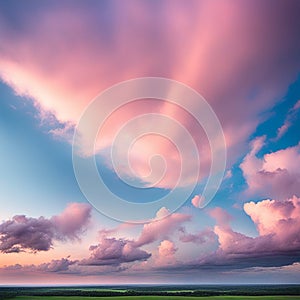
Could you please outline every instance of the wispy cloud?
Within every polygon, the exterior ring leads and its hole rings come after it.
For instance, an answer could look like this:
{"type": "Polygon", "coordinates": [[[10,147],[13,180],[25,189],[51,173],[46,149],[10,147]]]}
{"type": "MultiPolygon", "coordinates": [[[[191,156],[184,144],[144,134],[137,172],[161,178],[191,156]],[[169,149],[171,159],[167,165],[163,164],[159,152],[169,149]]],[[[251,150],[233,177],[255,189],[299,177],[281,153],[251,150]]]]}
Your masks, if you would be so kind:
{"type": "MultiPolygon", "coordinates": [[[[55,2],[31,3],[19,10],[13,9],[14,3],[4,3],[1,15],[0,34],[6,42],[1,44],[0,77],[20,95],[33,98],[42,111],[51,111],[60,123],[59,127],[49,130],[56,136],[64,136],[69,140],[70,127],[60,124],[76,124],[86,106],[100,91],[120,81],[143,76],[158,76],[171,78],[188,84],[203,94],[218,115],[223,127],[230,156],[230,165],[245,146],[248,136],[253,132],[260,120],[260,113],[276,103],[291,82],[296,78],[299,67],[300,44],[298,39],[299,17],[293,1],[275,1],[270,11],[268,2],[249,1],[241,3],[226,1],[217,4],[213,1],[191,1],[185,8],[180,1],[165,1],[158,6],[150,1],[130,1],[126,4],[115,1],[97,3],[88,1],[80,4],[55,2]],[[14,26],[15,19],[20,26],[14,26]],[[277,63],[284,60],[284,64],[277,63]]],[[[210,166],[209,146],[189,115],[168,103],[147,101],[133,109],[130,105],[110,117],[97,144],[97,149],[101,150],[111,145],[113,136],[127,120],[145,112],[157,112],[175,118],[187,128],[196,140],[201,159],[201,179],[210,166]]],[[[152,137],[143,140],[141,150],[131,157],[141,180],[148,169],[148,153],[159,153],[166,158],[169,168],[161,187],[171,187],[180,162],[175,149],[152,137]]],[[[182,155],[185,161],[190,161],[187,148],[182,155]]],[[[187,171],[185,184],[191,184],[188,179],[191,172],[187,171]]],[[[279,131],[283,134],[288,124],[279,131]]],[[[189,167],[192,171],[195,166],[192,162],[189,167]]]]}
{"type": "Polygon", "coordinates": [[[285,119],[282,126],[277,129],[277,135],[275,139],[275,141],[277,141],[281,139],[292,125],[300,108],[300,100],[298,100],[290,110],[289,110],[285,119]]]}

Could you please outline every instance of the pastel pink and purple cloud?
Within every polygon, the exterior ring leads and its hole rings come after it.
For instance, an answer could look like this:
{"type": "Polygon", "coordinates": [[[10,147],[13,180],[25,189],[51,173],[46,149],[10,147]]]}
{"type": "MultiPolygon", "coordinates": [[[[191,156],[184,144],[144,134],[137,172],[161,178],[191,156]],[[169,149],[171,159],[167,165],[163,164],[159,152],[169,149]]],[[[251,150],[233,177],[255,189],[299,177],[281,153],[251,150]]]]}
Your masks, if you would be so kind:
{"type": "Polygon", "coordinates": [[[273,152],[265,154],[262,158],[257,158],[257,152],[263,148],[265,137],[260,137],[252,142],[252,149],[248,155],[244,159],[240,166],[241,169],[248,185],[248,194],[257,194],[265,196],[283,199],[295,195],[300,195],[300,144],[273,152]]]}
{"type": "Polygon", "coordinates": [[[25,251],[31,251],[35,252],[40,251],[48,251],[53,245],[53,240],[66,240],[79,239],[79,236],[83,231],[87,225],[91,216],[91,206],[84,203],[70,203],[62,213],[49,219],[42,217],[36,218],[32,218],[21,215],[14,216],[12,220],[8,220],[0,224],[0,251],[3,253],[9,253],[25,251]]]}
{"type": "Polygon", "coordinates": [[[113,265],[119,265],[123,263],[128,263],[130,262],[147,260],[151,255],[145,251],[140,249],[135,245],[133,241],[122,239],[110,238],[102,237],[102,238],[99,244],[90,246],[91,256],[87,259],[83,259],[79,264],[86,265],[98,266],[113,265]]]}
{"type": "MultiPolygon", "coordinates": [[[[250,202],[244,204],[244,210],[251,218],[257,227],[259,235],[256,237],[250,237],[232,230],[229,224],[228,214],[224,211],[224,217],[221,217],[222,222],[218,221],[219,225],[216,225],[214,231],[217,236],[219,243],[219,248],[216,253],[215,257],[219,263],[227,263],[242,267],[258,266],[287,265],[298,261],[300,256],[299,224],[300,220],[300,199],[295,196],[286,200],[264,200],[256,203],[250,202]]],[[[217,218],[217,220],[222,213],[220,209],[217,218]]]]}
{"type": "Polygon", "coordinates": [[[176,231],[182,229],[182,224],[191,220],[191,216],[187,214],[179,213],[174,213],[168,216],[169,212],[166,208],[162,207],[157,213],[156,219],[152,220],[153,221],[144,225],[141,233],[137,240],[135,241],[135,245],[140,246],[149,244],[155,241],[165,239],[176,231]]]}

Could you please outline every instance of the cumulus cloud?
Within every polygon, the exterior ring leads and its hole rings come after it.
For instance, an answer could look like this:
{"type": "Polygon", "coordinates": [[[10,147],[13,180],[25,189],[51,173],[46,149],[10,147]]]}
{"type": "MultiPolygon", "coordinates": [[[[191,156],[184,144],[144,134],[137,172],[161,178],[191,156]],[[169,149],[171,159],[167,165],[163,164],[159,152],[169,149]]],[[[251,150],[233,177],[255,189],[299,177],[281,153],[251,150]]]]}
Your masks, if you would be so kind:
{"type": "Polygon", "coordinates": [[[258,237],[251,237],[239,232],[234,231],[230,225],[231,218],[226,211],[220,208],[216,209],[209,215],[216,219],[216,226],[212,229],[200,232],[189,239],[189,234],[183,235],[183,242],[190,242],[199,241],[201,243],[205,242],[204,236],[208,236],[211,241],[216,239],[218,243],[217,250],[210,249],[209,252],[202,253],[199,257],[193,260],[183,261],[178,261],[172,264],[159,266],[156,267],[162,271],[171,270],[176,271],[199,270],[225,271],[239,269],[247,269],[257,267],[276,267],[287,266],[299,262],[300,256],[300,198],[295,197],[285,200],[264,200],[256,203],[252,202],[244,204],[244,211],[250,216],[257,228],[258,232],[258,237]]]}
{"type": "MultiPolygon", "coordinates": [[[[258,236],[252,237],[236,231],[232,229],[229,222],[231,219],[225,211],[221,209],[216,210],[210,215],[216,219],[216,226],[212,229],[201,234],[199,233],[200,236],[208,234],[212,240],[217,239],[217,249],[211,249],[207,252],[203,253],[194,260],[181,261],[168,265],[157,266],[157,269],[164,271],[175,271],[200,270],[223,271],[258,268],[290,266],[300,261],[300,198],[295,197],[285,200],[264,200],[256,203],[252,202],[244,204],[244,211],[250,216],[257,228],[258,232],[258,236]]],[[[189,241],[193,242],[197,235],[193,235],[189,241]]],[[[200,243],[204,242],[200,238],[200,243]]]]}
{"type": "Polygon", "coordinates": [[[281,201],[277,200],[264,200],[256,203],[252,202],[244,204],[244,210],[251,218],[257,227],[259,235],[258,237],[249,237],[241,233],[233,231],[228,225],[220,224],[215,227],[214,231],[217,236],[219,243],[219,248],[216,253],[215,257],[218,262],[228,263],[234,263],[239,267],[262,266],[275,266],[288,265],[298,261],[300,258],[300,199],[295,196],[289,199],[281,201]]]}
{"type": "Polygon", "coordinates": [[[91,254],[89,258],[81,261],[80,264],[85,265],[96,265],[100,266],[107,265],[119,265],[123,263],[128,263],[130,262],[147,260],[151,255],[145,251],[140,249],[131,241],[125,239],[107,238],[103,236],[99,244],[90,246],[91,254]]]}
{"type": "MultiPolygon", "coordinates": [[[[190,220],[191,216],[186,214],[178,213],[174,213],[169,215],[169,211],[163,207],[157,213],[155,218],[150,223],[144,224],[140,233],[137,239],[129,240],[125,238],[117,238],[110,235],[116,234],[116,229],[99,231],[100,236],[100,240],[99,244],[90,246],[89,249],[91,253],[89,258],[81,260],[79,265],[118,266],[125,263],[144,261],[148,260],[152,254],[145,251],[140,247],[156,242],[160,242],[158,249],[158,256],[156,256],[154,260],[161,260],[161,256],[163,253],[171,258],[171,253],[177,251],[175,244],[169,240],[167,238],[177,231],[184,231],[182,224],[190,220]]],[[[116,228],[120,228],[129,226],[127,224],[123,224],[116,228]]]]}
{"type": "Polygon", "coordinates": [[[173,257],[178,249],[176,248],[174,243],[172,241],[168,240],[163,240],[160,244],[158,248],[158,252],[161,257],[173,257]]]}
{"type": "Polygon", "coordinates": [[[162,240],[158,247],[158,252],[157,257],[155,260],[155,264],[160,266],[165,265],[176,264],[176,260],[177,262],[175,255],[178,249],[172,241],[168,240],[162,240]]]}
{"type": "Polygon", "coordinates": [[[153,255],[142,249],[140,247],[156,242],[160,242],[158,249],[158,253],[154,258],[154,262],[171,261],[172,253],[174,254],[177,250],[175,244],[167,239],[170,236],[177,231],[184,231],[182,224],[190,220],[191,216],[186,214],[176,213],[169,215],[169,211],[163,207],[157,213],[155,218],[150,223],[144,224],[138,238],[131,240],[124,238],[120,238],[114,237],[118,230],[124,228],[132,227],[134,225],[126,224],[122,224],[115,229],[108,230],[104,229],[99,231],[100,242],[98,244],[90,246],[90,257],[81,260],[77,265],[84,266],[110,266],[114,268],[122,266],[127,263],[137,262],[145,262],[153,255]],[[168,259],[162,260],[162,255],[168,255],[168,259]]]}
{"type": "MultiPolygon", "coordinates": [[[[246,269],[256,267],[278,267],[290,265],[299,261],[300,257],[300,198],[295,196],[285,200],[264,200],[257,202],[249,202],[244,204],[244,212],[249,215],[257,229],[258,235],[254,237],[233,230],[230,224],[232,218],[225,210],[218,207],[209,211],[209,215],[216,220],[215,228],[208,228],[193,234],[186,231],[182,224],[190,219],[190,216],[182,214],[174,214],[162,220],[144,225],[141,233],[137,240],[131,240],[123,238],[110,237],[106,236],[116,231],[101,231],[99,244],[92,245],[89,249],[90,253],[89,257],[80,261],[73,261],[68,258],[60,260],[56,260],[37,266],[26,267],[28,271],[53,272],[76,272],[80,274],[92,274],[97,271],[91,271],[89,266],[98,266],[102,268],[96,272],[104,272],[105,268],[119,272],[126,271],[129,275],[136,271],[147,270],[157,272],[171,270],[183,271],[188,270],[223,270],[246,269]],[[176,256],[179,247],[171,236],[174,232],[178,232],[180,242],[187,243],[195,243],[201,245],[209,243],[209,247],[199,253],[197,257],[192,260],[186,257],[178,260],[176,256]],[[156,249],[149,252],[140,248],[154,242],[159,242],[156,249]],[[72,270],[68,269],[72,264],[72,270]]],[[[7,268],[25,270],[23,266],[15,265],[7,268]]],[[[163,208],[157,215],[168,214],[163,208]]],[[[30,247],[23,244],[23,248],[30,247]]]]}
{"type": "Polygon", "coordinates": [[[18,252],[23,251],[27,249],[34,251],[46,251],[50,249],[55,233],[53,229],[53,225],[50,220],[41,217],[37,219],[32,218],[28,218],[23,215],[18,215],[0,225],[0,248],[1,252],[6,253],[18,252]]]}
{"type": "Polygon", "coordinates": [[[166,238],[175,231],[182,228],[183,223],[191,220],[191,216],[187,214],[178,213],[174,213],[168,216],[168,215],[169,213],[167,209],[163,207],[157,213],[156,218],[160,220],[152,220],[152,222],[145,224],[139,237],[135,242],[135,245],[140,246],[144,245],[149,244],[155,241],[164,239],[166,238]],[[161,219],[160,218],[164,216],[168,217],[161,219]]]}
{"type": "Polygon", "coordinates": [[[283,199],[291,196],[300,194],[300,143],[298,145],[266,154],[261,158],[257,157],[257,154],[263,145],[264,141],[264,137],[259,137],[252,144],[252,148],[249,154],[244,159],[240,166],[243,172],[243,175],[246,180],[248,187],[247,193],[252,194],[257,194],[270,197],[283,199]]]}
{"type": "Polygon", "coordinates": [[[264,200],[257,203],[252,202],[244,204],[244,210],[251,218],[256,225],[260,235],[264,236],[268,235],[272,235],[273,239],[277,241],[277,247],[285,249],[291,249],[300,250],[300,198],[293,196],[292,198],[285,200],[264,200]]]}
{"type": "Polygon", "coordinates": [[[35,252],[40,251],[48,251],[52,246],[54,240],[61,240],[78,238],[79,235],[87,224],[90,218],[91,207],[89,205],[82,203],[70,203],[60,215],[47,219],[43,217],[37,218],[30,218],[23,215],[14,216],[11,220],[6,221],[0,224],[0,251],[4,253],[10,253],[14,252],[27,251],[27,250],[35,252]]]}

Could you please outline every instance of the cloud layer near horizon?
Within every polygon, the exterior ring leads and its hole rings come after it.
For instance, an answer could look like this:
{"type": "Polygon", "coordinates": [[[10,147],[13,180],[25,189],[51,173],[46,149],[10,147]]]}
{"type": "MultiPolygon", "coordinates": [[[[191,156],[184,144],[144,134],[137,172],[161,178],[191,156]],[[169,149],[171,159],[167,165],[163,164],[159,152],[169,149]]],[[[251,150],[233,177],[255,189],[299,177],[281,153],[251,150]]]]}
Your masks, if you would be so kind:
{"type": "MultiPolygon", "coordinates": [[[[172,215],[164,219],[148,224],[144,225],[138,238],[132,240],[110,236],[113,232],[106,232],[100,231],[101,236],[98,244],[89,247],[90,256],[81,260],[61,259],[35,266],[24,266],[18,265],[4,267],[11,271],[48,272],[66,272],[72,274],[91,274],[114,271],[131,273],[136,272],[162,272],[173,270],[174,272],[201,269],[205,269],[218,271],[246,269],[257,267],[277,267],[291,265],[298,262],[300,257],[300,199],[295,196],[286,200],[263,200],[257,203],[251,202],[245,203],[244,210],[251,218],[258,230],[258,237],[251,237],[233,230],[230,225],[232,218],[226,211],[217,207],[209,212],[210,216],[216,220],[215,228],[208,228],[195,234],[190,234],[182,224],[188,220],[186,215],[177,213],[172,220],[172,215]],[[207,244],[217,242],[217,248],[208,250],[192,260],[188,257],[182,258],[177,257],[177,252],[181,250],[179,245],[170,239],[175,239],[179,231],[180,241],[184,243],[207,244]],[[157,250],[149,252],[139,249],[143,244],[158,244],[157,250]],[[181,218],[178,222],[173,223],[174,218],[181,218]],[[98,265],[98,271],[90,268],[98,265]],[[156,232],[154,236],[151,232],[156,232]],[[168,228],[167,232],[164,228],[168,228]]],[[[23,248],[33,248],[33,246],[22,244],[23,248]]]]}

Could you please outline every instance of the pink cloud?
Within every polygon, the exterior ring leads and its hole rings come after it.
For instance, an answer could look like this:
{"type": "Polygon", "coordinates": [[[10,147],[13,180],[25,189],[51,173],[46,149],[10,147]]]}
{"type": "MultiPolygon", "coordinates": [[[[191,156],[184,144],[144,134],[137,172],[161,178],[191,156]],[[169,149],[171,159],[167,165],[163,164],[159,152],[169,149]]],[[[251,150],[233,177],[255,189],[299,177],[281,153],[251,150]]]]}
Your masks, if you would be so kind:
{"type": "Polygon", "coordinates": [[[220,207],[215,207],[209,211],[209,215],[215,219],[217,223],[218,224],[224,226],[228,225],[232,218],[230,214],[220,207]]]}
{"type": "Polygon", "coordinates": [[[298,261],[300,253],[300,230],[300,198],[294,197],[283,201],[275,200],[264,200],[256,203],[252,202],[244,204],[244,210],[251,218],[257,227],[259,235],[256,237],[250,237],[238,232],[233,231],[226,221],[215,226],[214,231],[220,244],[215,254],[212,255],[212,259],[208,256],[200,259],[201,264],[231,264],[238,268],[258,266],[276,266],[287,265],[298,261]]]}
{"type": "Polygon", "coordinates": [[[191,201],[191,202],[194,207],[199,208],[201,203],[204,202],[204,198],[203,200],[202,196],[198,195],[195,195],[191,201]]]}
{"type": "Polygon", "coordinates": [[[59,233],[60,233],[62,238],[66,237],[73,238],[78,238],[78,234],[82,233],[82,231],[87,225],[90,219],[91,215],[91,206],[86,203],[70,203],[60,215],[52,217],[51,220],[54,225],[59,233]]]}
{"type": "Polygon", "coordinates": [[[230,179],[232,176],[232,171],[231,170],[227,170],[225,174],[224,179],[230,179]]]}
{"type": "Polygon", "coordinates": [[[99,244],[90,246],[91,256],[87,259],[83,259],[79,264],[86,265],[96,265],[100,266],[111,265],[119,265],[123,263],[127,263],[137,261],[143,261],[148,259],[152,255],[145,251],[140,249],[131,241],[123,239],[110,238],[102,237],[99,244]]]}
{"type": "Polygon", "coordinates": [[[191,220],[191,216],[186,214],[178,213],[174,213],[168,216],[169,212],[168,212],[166,208],[161,208],[157,213],[157,219],[160,219],[156,221],[155,219],[150,223],[145,224],[139,237],[135,242],[135,245],[140,246],[144,245],[149,244],[155,241],[164,239],[166,238],[175,231],[181,228],[183,223],[191,220]],[[160,218],[164,216],[168,217],[161,219],[160,218]]]}
{"type": "Polygon", "coordinates": [[[241,253],[240,254],[244,255],[247,253],[257,251],[257,244],[253,238],[245,236],[246,235],[236,232],[235,232],[228,226],[225,227],[221,226],[216,226],[214,230],[214,231],[217,236],[219,244],[219,248],[218,250],[220,253],[220,250],[225,253],[237,254],[241,253]],[[251,246],[250,248],[248,247],[251,246]]]}
{"type": "Polygon", "coordinates": [[[112,236],[116,233],[118,229],[130,227],[134,225],[126,224],[122,224],[115,229],[109,230],[99,230],[100,240],[99,244],[90,246],[90,257],[84,259],[79,262],[80,265],[90,266],[94,265],[101,266],[118,266],[127,263],[136,262],[136,264],[146,262],[152,255],[139,247],[141,247],[159,241],[161,242],[158,248],[158,254],[154,257],[154,262],[167,263],[171,262],[174,255],[177,250],[174,243],[168,240],[167,238],[177,231],[182,229],[182,224],[190,220],[191,216],[186,214],[176,213],[169,215],[169,211],[163,207],[157,212],[156,217],[153,221],[142,226],[142,230],[138,238],[131,240],[124,238],[119,238],[112,236]]]}
{"type": "Polygon", "coordinates": [[[155,261],[155,264],[160,266],[167,265],[171,265],[176,263],[176,259],[175,255],[178,249],[172,241],[168,240],[162,240],[158,247],[158,255],[155,261]]]}
{"type": "Polygon", "coordinates": [[[216,218],[217,224],[214,228],[212,234],[218,240],[218,246],[216,250],[211,249],[207,252],[200,254],[197,259],[185,261],[178,261],[173,264],[167,265],[162,265],[159,269],[171,272],[192,270],[221,271],[228,271],[246,269],[257,267],[278,267],[291,265],[299,260],[300,251],[299,234],[299,199],[294,197],[286,201],[270,200],[266,200],[256,203],[245,203],[245,210],[250,216],[258,228],[259,234],[257,237],[251,237],[239,232],[234,231],[229,225],[229,220],[231,219],[225,211],[220,209],[215,211],[210,215],[216,218]],[[263,223],[264,229],[260,230],[263,223]],[[270,217],[273,213],[274,217],[270,217]]]}
{"type": "Polygon", "coordinates": [[[288,130],[290,128],[291,124],[289,121],[285,121],[283,125],[279,128],[278,128],[277,132],[277,136],[276,138],[277,140],[281,138],[288,130]]]}
{"type": "MultiPolygon", "coordinates": [[[[162,220],[144,225],[142,232],[137,240],[131,240],[113,237],[108,238],[106,234],[114,233],[102,231],[99,243],[94,245],[90,246],[90,256],[77,262],[69,259],[56,260],[35,266],[24,266],[18,265],[6,267],[8,272],[28,272],[32,274],[41,273],[71,273],[84,275],[101,274],[107,272],[121,272],[128,275],[143,271],[152,272],[169,271],[218,270],[233,270],[257,267],[276,267],[290,265],[298,261],[300,254],[300,198],[295,196],[286,200],[263,200],[257,203],[249,202],[244,205],[244,210],[251,218],[258,230],[258,236],[252,237],[233,230],[229,224],[232,218],[225,210],[218,208],[210,211],[209,215],[216,219],[216,226],[212,229],[206,229],[195,234],[189,234],[181,225],[189,220],[189,216],[182,214],[173,214],[174,219],[170,219],[172,215],[162,220]],[[189,256],[184,258],[180,256],[181,260],[177,260],[177,253],[180,245],[170,239],[170,235],[176,233],[177,229],[179,233],[179,240],[184,243],[191,242],[201,244],[201,250],[205,248],[203,244],[207,242],[211,242],[206,251],[200,251],[196,259],[191,260],[189,256]],[[148,252],[139,247],[149,244],[155,241],[159,242],[156,249],[148,252]],[[216,239],[218,243],[217,248],[211,248],[212,244],[216,239]],[[99,266],[97,270],[91,266],[99,266]]],[[[158,212],[158,216],[164,216],[169,213],[163,209],[158,212]]]]}
{"type": "Polygon", "coordinates": [[[256,155],[263,145],[263,138],[258,138],[253,144],[251,152],[246,156],[240,166],[240,167],[247,182],[249,194],[258,194],[277,198],[285,198],[300,194],[300,144],[288,148],[264,155],[262,158],[258,158],[256,155]]]}
{"type": "MultiPolygon", "coordinates": [[[[296,77],[299,67],[299,43],[298,34],[299,22],[298,13],[293,1],[273,3],[270,11],[268,3],[258,2],[236,3],[230,0],[219,3],[212,1],[193,1],[185,7],[180,1],[167,1],[160,4],[160,14],[151,2],[131,2],[125,4],[113,1],[104,9],[99,2],[95,7],[87,5],[71,5],[67,4],[29,7],[24,11],[16,12],[15,19],[19,19],[20,27],[16,30],[7,14],[1,15],[0,34],[5,43],[0,46],[0,60],[1,78],[19,94],[31,97],[44,110],[53,112],[59,121],[76,124],[81,114],[87,105],[100,91],[120,81],[143,76],[155,76],[168,77],[190,85],[204,95],[216,112],[223,126],[231,163],[245,146],[246,138],[253,132],[260,120],[259,114],[272,105],[282,96],[288,86],[296,77]],[[110,20],[105,16],[109,9],[110,20]]],[[[201,178],[209,169],[210,160],[207,141],[204,134],[200,135],[191,118],[178,109],[168,104],[159,104],[154,102],[145,106],[139,105],[134,109],[130,106],[123,109],[121,118],[112,117],[105,129],[98,144],[100,150],[111,145],[113,134],[117,128],[129,119],[147,110],[162,112],[186,125],[196,140],[202,163],[201,178]]],[[[141,151],[133,160],[137,176],[143,179],[149,168],[148,161],[149,153],[159,153],[168,160],[169,171],[159,186],[164,187],[173,186],[180,162],[175,149],[168,144],[160,145],[159,141],[149,137],[136,149],[149,149],[145,153],[141,151]]],[[[188,148],[183,154],[183,161],[190,161],[188,148]]],[[[60,135],[65,135],[64,131],[53,128],[51,132],[60,135]]],[[[194,178],[189,179],[187,171],[185,185],[189,185],[194,178]]],[[[190,162],[189,170],[194,170],[195,165],[190,162]]]]}
{"type": "Polygon", "coordinates": [[[163,240],[160,244],[158,248],[159,255],[162,257],[173,257],[178,249],[177,249],[172,241],[167,240],[163,240]]]}
{"type": "Polygon", "coordinates": [[[266,200],[256,203],[252,202],[244,204],[244,210],[251,218],[256,225],[260,235],[274,235],[274,239],[283,247],[290,248],[288,247],[294,248],[292,247],[300,248],[299,227],[300,229],[300,199],[295,196],[289,199],[280,201],[276,200],[266,200]]]}
{"type": "Polygon", "coordinates": [[[0,224],[0,251],[3,253],[18,253],[24,251],[30,251],[34,252],[43,251],[48,251],[53,245],[53,241],[56,240],[78,239],[84,228],[87,224],[90,218],[91,207],[89,205],[81,203],[70,203],[67,207],[60,215],[52,217],[50,220],[43,217],[35,218],[30,218],[23,215],[18,215],[13,217],[12,220],[8,220],[0,224]]]}
{"type": "MultiPolygon", "coordinates": [[[[191,220],[191,216],[186,214],[178,213],[174,213],[169,215],[169,211],[163,207],[157,212],[156,217],[152,222],[143,225],[142,230],[138,238],[134,240],[130,240],[122,238],[118,238],[111,236],[117,232],[117,229],[108,230],[100,230],[100,244],[90,246],[91,253],[90,257],[81,261],[80,264],[85,265],[117,265],[137,261],[146,261],[151,255],[151,254],[141,249],[142,246],[150,244],[154,242],[161,241],[159,248],[159,253],[171,254],[172,248],[175,252],[175,244],[174,249],[171,246],[171,242],[167,238],[177,231],[182,229],[182,224],[191,220]]],[[[122,224],[118,227],[118,229],[129,226],[133,226],[134,225],[122,224]]]]}

